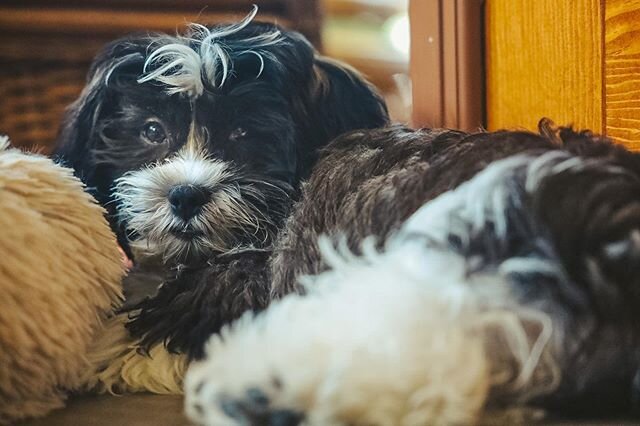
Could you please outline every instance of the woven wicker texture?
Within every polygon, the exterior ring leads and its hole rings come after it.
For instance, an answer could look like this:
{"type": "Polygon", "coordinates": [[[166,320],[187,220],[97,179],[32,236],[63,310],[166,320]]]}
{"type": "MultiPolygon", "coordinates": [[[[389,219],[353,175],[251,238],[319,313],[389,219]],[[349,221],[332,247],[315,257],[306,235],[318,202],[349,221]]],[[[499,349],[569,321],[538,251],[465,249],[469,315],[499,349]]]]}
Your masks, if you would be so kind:
{"type": "Polygon", "coordinates": [[[0,133],[9,135],[13,143],[20,146],[42,146],[46,150],[55,139],[64,108],[76,98],[83,86],[86,71],[84,66],[72,65],[61,63],[34,63],[14,63],[7,67],[0,68],[0,133]]]}

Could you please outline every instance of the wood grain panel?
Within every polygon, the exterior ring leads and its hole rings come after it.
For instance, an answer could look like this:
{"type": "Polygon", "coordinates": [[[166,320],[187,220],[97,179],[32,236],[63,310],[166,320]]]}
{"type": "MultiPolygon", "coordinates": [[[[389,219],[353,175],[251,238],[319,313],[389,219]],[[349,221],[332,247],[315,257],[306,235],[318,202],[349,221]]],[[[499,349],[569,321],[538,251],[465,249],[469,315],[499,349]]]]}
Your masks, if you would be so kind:
{"type": "Polygon", "coordinates": [[[607,135],[635,150],[640,150],[640,0],[607,0],[605,11],[605,71],[606,129],[607,135]]]}
{"type": "Polygon", "coordinates": [[[600,132],[604,130],[603,95],[602,14],[599,0],[575,0],[569,1],[547,0],[486,0],[487,100],[488,128],[493,129],[511,127],[522,127],[534,129],[540,116],[548,116],[559,124],[573,123],[576,127],[585,127],[600,132]]]}

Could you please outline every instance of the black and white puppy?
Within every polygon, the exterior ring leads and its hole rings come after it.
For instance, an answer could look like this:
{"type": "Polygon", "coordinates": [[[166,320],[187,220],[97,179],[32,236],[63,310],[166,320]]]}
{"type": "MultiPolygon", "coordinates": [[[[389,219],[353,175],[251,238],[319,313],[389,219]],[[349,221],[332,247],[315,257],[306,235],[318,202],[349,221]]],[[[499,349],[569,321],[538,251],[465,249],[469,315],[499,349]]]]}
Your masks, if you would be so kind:
{"type": "Polygon", "coordinates": [[[320,149],[334,137],[348,130],[384,126],[388,121],[386,106],[374,89],[356,71],[319,55],[302,35],[271,24],[252,22],[258,8],[237,24],[208,27],[193,24],[185,36],[149,35],[127,37],[109,44],[93,62],[84,91],[67,112],[56,154],[77,172],[97,200],[105,206],[119,243],[137,263],[128,280],[131,287],[149,284],[153,294],[160,282],[165,282],[155,295],[134,306],[130,330],[147,350],[166,344],[170,351],[199,357],[206,337],[248,309],[262,309],[270,299],[265,277],[268,251],[294,201],[301,181],[309,176],[320,149]]]}
{"type": "Polygon", "coordinates": [[[354,132],[337,138],[326,149],[288,222],[272,257],[274,293],[283,297],[257,316],[248,315],[210,339],[206,360],[191,365],[186,381],[187,411],[198,424],[307,425],[456,425],[481,423],[486,414],[487,424],[511,424],[542,408],[573,415],[629,415],[640,403],[640,156],[591,133],[556,128],[542,120],[539,133],[509,131],[469,133],[439,129],[412,130],[399,127],[354,132]],[[493,410],[518,417],[492,418],[493,410]],[[335,248],[333,240],[344,241],[335,248]]]}

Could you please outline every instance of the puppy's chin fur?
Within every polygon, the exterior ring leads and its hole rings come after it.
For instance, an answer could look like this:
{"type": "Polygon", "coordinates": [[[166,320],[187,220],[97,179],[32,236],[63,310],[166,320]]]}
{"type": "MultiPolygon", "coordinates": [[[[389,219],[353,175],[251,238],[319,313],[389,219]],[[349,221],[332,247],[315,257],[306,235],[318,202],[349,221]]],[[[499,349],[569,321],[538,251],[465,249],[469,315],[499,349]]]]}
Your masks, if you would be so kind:
{"type": "Polygon", "coordinates": [[[168,265],[196,259],[207,259],[218,253],[222,253],[245,246],[262,247],[272,241],[288,211],[292,189],[287,183],[275,180],[271,182],[264,178],[254,178],[238,170],[234,165],[211,157],[201,150],[186,149],[166,161],[129,173],[118,179],[114,194],[119,204],[120,219],[135,237],[133,244],[142,253],[150,255],[162,255],[168,265]],[[194,185],[210,193],[210,199],[192,219],[185,221],[175,215],[168,200],[168,195],[172,188],[181,185],[194,185]]]}

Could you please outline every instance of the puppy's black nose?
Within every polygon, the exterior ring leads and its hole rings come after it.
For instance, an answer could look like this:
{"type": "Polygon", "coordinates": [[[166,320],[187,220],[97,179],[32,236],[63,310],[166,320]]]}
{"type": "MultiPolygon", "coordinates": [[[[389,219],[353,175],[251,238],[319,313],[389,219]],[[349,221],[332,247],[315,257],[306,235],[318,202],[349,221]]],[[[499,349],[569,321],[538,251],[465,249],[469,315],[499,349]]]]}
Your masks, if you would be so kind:
{"type": "Polygon", "coordinates": [[[171,189],[168,195],[168,199],[171,205],[172,210],[175,215],[186,221],[197,215],[209,198],[209,194],[205,189],[192,185],[182,185],[171,189]]]}

